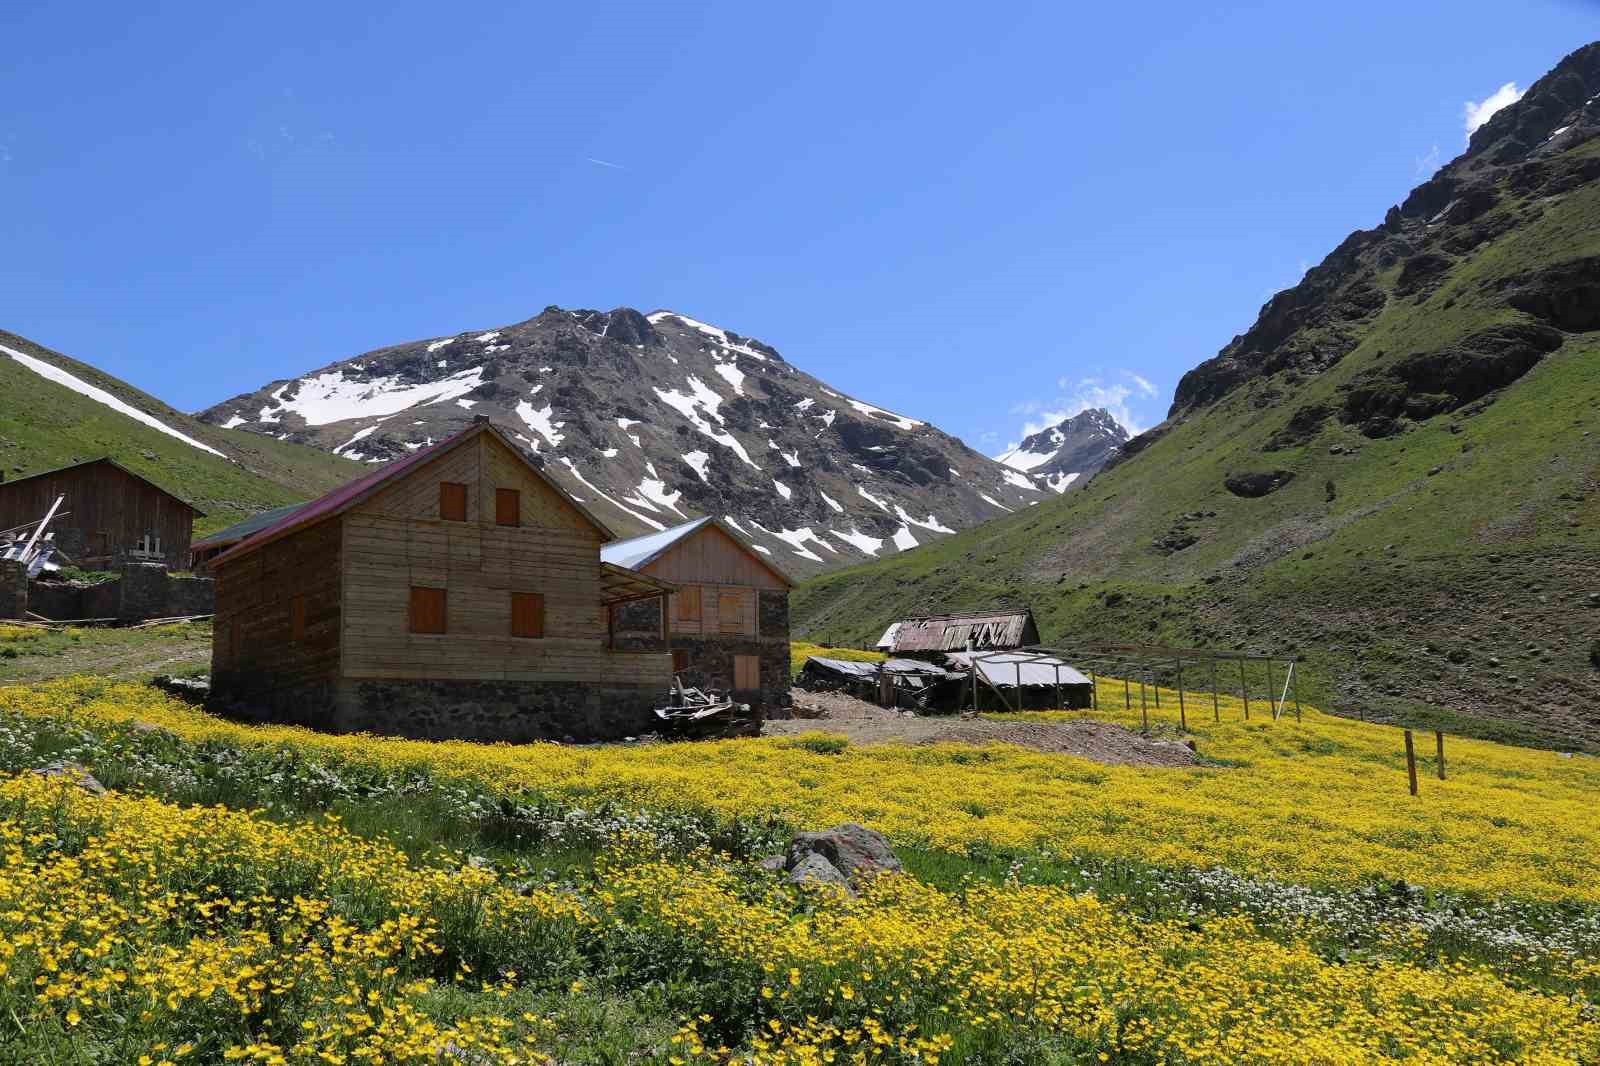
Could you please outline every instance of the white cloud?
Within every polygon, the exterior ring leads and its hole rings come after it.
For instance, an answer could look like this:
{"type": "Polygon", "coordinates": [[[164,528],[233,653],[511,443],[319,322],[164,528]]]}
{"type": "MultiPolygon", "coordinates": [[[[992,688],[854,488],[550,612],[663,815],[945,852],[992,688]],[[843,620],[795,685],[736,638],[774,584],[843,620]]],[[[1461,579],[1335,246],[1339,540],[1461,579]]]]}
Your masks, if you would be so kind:
{"type": "Polygon", "coordinates": [[[1414,164],[1414,174],[1418,177],[1429,175],[1437,169],[1441,153],[1438,144],[1433,144],[1426,154],[1415,159],[1414,164]]]}
{"type": "Polygon", "coordinates": [[[1520,99],[1525,91],[1517,88],[1515,82],[1507,82],[1492,94],[1480,102],[1466,101],[1463,106],[1465,131],[1468,138],[1497,112],[1520,99]]]}
{"type": "Polygon", "coordinates": [[[1157,394],[1157,390],[1153,383],[1139,374],[1129,371],[1128,376],[1133,382],[1144,396],[1148,398],[1154,398],[1157,394]]]}

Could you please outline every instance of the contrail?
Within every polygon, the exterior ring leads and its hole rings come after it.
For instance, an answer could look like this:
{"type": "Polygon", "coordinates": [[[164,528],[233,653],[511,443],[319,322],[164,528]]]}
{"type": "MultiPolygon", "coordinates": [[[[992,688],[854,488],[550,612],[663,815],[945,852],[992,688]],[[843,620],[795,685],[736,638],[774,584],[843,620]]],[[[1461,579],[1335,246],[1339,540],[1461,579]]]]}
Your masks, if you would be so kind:
{"type": "Polygon", "coordinates": [[[587,161],[603,167],[615,169],[629,169],[623,165],[592,157],[585,157],[587,161]]]}

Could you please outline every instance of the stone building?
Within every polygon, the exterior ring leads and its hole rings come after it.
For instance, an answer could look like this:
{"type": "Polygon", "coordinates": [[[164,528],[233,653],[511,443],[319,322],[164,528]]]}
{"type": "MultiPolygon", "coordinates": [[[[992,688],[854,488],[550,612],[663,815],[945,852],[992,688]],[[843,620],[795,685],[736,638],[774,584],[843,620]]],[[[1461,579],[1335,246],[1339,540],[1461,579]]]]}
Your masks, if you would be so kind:
{"type": "Polygon", "coordinates": [[[158,563],[175,570],[188,567],[194,518],[204,516],[196,507],[110,458],[104,457],[0,483],[0,531],[41,520],[58,497],[65,497],[58,517],[49,526],[56,545],[72,564],[83,569],[113,569],[127,563],[158,563]]]}
{"type": "Polygon", "coordinates": [[[614,536],[593,515],[543,474],[505,434],[484,420],[306,505],[237,543],[210,563],[217,585],[212,687],[219,701],[242,714],[340,732],[360,730],[422,738],[611,740],[650,731],[671,682],[671,661],[664,632],[613,642],[607,622],[617,609],[638,600],[660,600],[674,588],[670,583],[602,562],[599,549],[614,536]]]}
{"type": "Polygon", "coordinates": [[[788,595],[794,582],[721,520],[708,516],[659,532],[604,546],[603,560],[676,586],[664,608],[660,601],[640,601],[616,612],[612,627],[618,642],[648,641],[661,632],[669,634],[674,671],[686,685],[725,692],[770,714],[791,706],[788,595]]]}

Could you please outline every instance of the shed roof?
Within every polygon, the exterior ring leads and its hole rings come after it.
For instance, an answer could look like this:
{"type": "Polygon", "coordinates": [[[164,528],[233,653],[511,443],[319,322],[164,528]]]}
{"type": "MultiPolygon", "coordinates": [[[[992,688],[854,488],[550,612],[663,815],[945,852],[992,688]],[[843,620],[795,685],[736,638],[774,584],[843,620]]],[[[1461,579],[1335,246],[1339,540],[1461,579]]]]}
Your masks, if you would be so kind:
{"type": "Polygon", "coordinates": [[[604,545],[601,550],[601,557],[604,562],[635,570],[645,567],[697,532],[708,527],[715,527],[724,533],[753,559],[776,576],[788,587],[793,587],[794,581],[780,568],[754,551],[748,540],[722,520],[714,516],[705,516],[667,529],[604,545]]]}
{"type": "Polygon", "coordinates": [[[603,540],[614,540],[614,533],[556,482],[531,462],[516,443],[486,418],[480,418],[461,431],[431,446],[420,449],[403,458],[387,464],[314,500],[245,539],[211,562],[212,567],[234,560],[282,537],[340,514],[370,497],[382,487],[483,433],[492,433],[537,476],[599,531],[603,540]]]}
{"type": "Polygon", "coordinates": [[[108,464],[125,474],[149,485],[158,491],[192,510],[198,516],[204,517],[205,513],[188,500],[178,496],[150,479],[130,469],[109,456],[99,457],[0,482],[0,491],[36,479],[91,465],[108,464]]]}
{"type": "Polygon", "coordinates": [[[307,505],[301,502],[260,512],[195,541],[192,546],[195,549],[211,548],[236,543],[254,533],[266,528],[307,505]]]}
{"type": "MultiPolygon", "coordinates": [[[[1028,631],[1032,622],[1031,612],[1027,609],[995,612],[908,618],[889,628],[882,639],[892,640],[891,650],[898,653],[952,651],[965,649],[969,637],[978,648],[1018,648],[1030,642],[1028,631]]],[[[1031,639],[1036,642],[1038,638],[1036,634],[1031,639]]]]}
{"type": "Polygon", "coordinates": [[[987,683],[995,687],[1015,688],[1020,678],[1021,686],[1090,685],[1092,680],[1063,660],[1052,656],[1022,652],[980,652],[974,657],[965,652],[953,652],[946,656],[947,661],[966,670],[971,670],[973,657],[977,659],[978,670],[987,683]]]}

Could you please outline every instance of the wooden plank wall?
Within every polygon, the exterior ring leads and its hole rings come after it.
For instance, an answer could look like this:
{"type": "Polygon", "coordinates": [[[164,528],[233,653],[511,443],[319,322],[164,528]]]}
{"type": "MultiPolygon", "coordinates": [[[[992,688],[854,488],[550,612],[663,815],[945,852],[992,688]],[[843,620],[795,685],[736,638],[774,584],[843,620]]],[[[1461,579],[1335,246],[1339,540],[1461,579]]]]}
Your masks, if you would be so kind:
{"type": "Polygon", "coordinates": [[[341,524],[337,518],[283,538],[214,570],[216,599],[213,648],[213,679],[219,694],[271,706],[273,693],[301,691],[321,683],[333,684],[339,674],[341,617],[341,524]],[[296,595],[305,596],[305,632],[301,641],[292,640],[292,604],[296,595]]]}
{"type": "Polygon", "coordinates": [[[107,563],[119,551],[133,547],[147,532],[158,537],[169,567],[187,567],[195,512],[187,504],[108,461],[98,461],[15,482],[0,482],[0,530],[41,519],[59,494],[67,496],[61,510],[71,513],[50,527],[75,565],[107,563]]]}
{"type": "Polygon", "coordinates": [[[599,531],[492,436],[486,434],[413,472],[344,516],[344,654],[341,676],[352,678],[631,682],[666,685],[670,679],[670,657],[664,653],[630,653],[610,651],[600,611],[599,531]],[[447,633],[413,635],[406,624],[410,589],[415,583],[447,590],[447,633]],[[545,637],[536,639],[510,636],[512,591],[539,592],[545,597],[545,637]],[[468,484],[467,522],[447,522],[437,518],[440,481],[468,484]],[[521,526],[513,528],[495,525],[495,488],[516,488],[521,494],[521,526]]]}
{"type": "Polygon", "coordinates": [[[706,525],[643,568],[646,573],[680,585],[700,587],[701,617],[698,622],[679,618],[676,594],[670,598],[669,615],[673,635],[704,635],[737,634],[754,637],[758,630],[757,589],[782,590],[787,588],[786,583],[747,549],[714,525],[706,525]],[[724,593],[736,594],[740,603],[739,618],[733,628],[723,629],[722,607],[724,593]]]}

